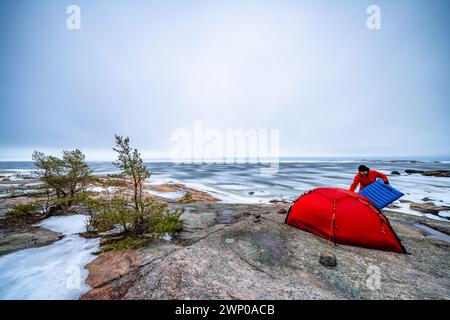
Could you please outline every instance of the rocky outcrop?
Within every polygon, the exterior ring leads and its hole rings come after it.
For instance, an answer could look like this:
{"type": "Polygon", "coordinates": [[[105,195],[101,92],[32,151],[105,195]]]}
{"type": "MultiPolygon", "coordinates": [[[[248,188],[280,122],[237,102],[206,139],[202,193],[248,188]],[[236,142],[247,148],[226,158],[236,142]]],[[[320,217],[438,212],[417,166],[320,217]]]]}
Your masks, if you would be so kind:
{"type": "MultiPolygon", "coordinates": [[[[450,235],[450,223],[385,211],[393,227],[409,254],[405,255],[341,245],[335,246],[326,240],[284,224],[289,203],[278,199],[270,204],[238,204],[216,203],[218,199],[178,184],[166,184],[148,187],[160,192],[189,191],[193,196],[194,203],[182,204],[175,200],[165,200],[171,209],[180,208],[185,210],[182,217],[185,223],[183,230],[170,241],[157,240],[138,250],[114,251],[99,254],[96,259],[85,267],[90,271],[86,282],[93,288],[81,299],[448,299],[450,295],[450,246],[445,237],[438,237],[423,226],[450,235]]],[[[49,244],[60,239],[61,235],[45,229],[28,226],[3,227],[0,231],[0,255],[21,249],[49,244]]],[[[14,200],[0,201],[0,207],[6,208],[19,201],[29,201],[18,197],[14,200]]],[[[399,200],[414,206],[414,202],[399,200]]],[[[439,208],[435,203],[426,203],[439,208]]],[[[426,210],[437,209],[428,206],[426,210]]]]}
{"type": "MultiPolygon", "coordinates": [[[[155,242],[133,253],[120,253],[116,260],[113,254],[99,256],[99,263],[93,262],[90,267],[99,266],[96,277],[104,280],[96,282],[97,287],[82,298],[89,299],[332,299],[444,299],[450,296],[449,266],[450,252],[449,243],[427,236],[414,225],[426,219],[389,213],[393,228],[410,254],[398,254],[343,245],[335,245],[323,239],[284,224],[285,215],[278,214],[278,205],[244,205],[216,203],[212,204],[185,204],[185,229],[170,242],[155,242]],[[338,262],[336,266],[331,268],[320,263],[320,255],[325,252],[334,256],[338,262]],[[116,261],[120,266],[112,266],[112,276],[102,276],[101,272],[109,272],[109,261],[116,261]],[[255,222],[254,216],[260,214],[260,222],[255,222]]],[[[434,225],[445,225],[448,223],[436,221],[434,225]]]]}
{"type": "Polygon", "coordinates": [[[89,270],[89,275],[85,282],[94,289],[81,297],[82,300],[101,300],[122,299],[124,295],[128,290],[131,283],[135,280],[133,272],[142,267],[180,248],[179,246],[168,242],[160,241],[155,241],[152,245],[138,250],[111,251],[102,254],[95,260],[84,267],[89,270]]]}
{"type": "Polygon", "coordinates": [[[175,184],[171,184],[151,185],[147,186],[149,189],[160,192],[169,192],[182,191],[189,192],[192,196],[192,202],[197,202],[206,203],[217,202],[220,200],[206,192],[197,190],[178,183],[173,183],[175,184]]]}
{"type": "Polygon", "coordinates": [[[406,168],[405,173],[410,174],[421,174],[425,176],[444,177],[450,177],[450,170],[419,170],[407,169],[406,168]]]}
{"type": "Polygon", "coordinates": [[[0,256],[14,252],[19,250],[37,247],[45,246],[57,241],[61,239],[64,236],[62,234],[45,229],[46,228],[28,226],[30,227],[14,228],[15,229],[6,228],[0,228],[0,256]]]}
{"type": "Polygon", "coordinates": [[[85,282],[92,287],[97,288],[102,286],[128,273],[139,265],[138,261],[138,257],[135,251],[128,250],[126,251],[113,251],[107,252],[101,255],[95,260],[84,267],[89,270],[89,274],[85,282]]]}
{"type": "Polygon", "coordinates": [[[441,211],[446,211],[450,210],[450,206],[438,206],[431,202],[425,203],[416,203],[412,202],[414,203],[410,203],[410,209],[418,211],[424,213],[429,213],[437,215],[441,211]]]}

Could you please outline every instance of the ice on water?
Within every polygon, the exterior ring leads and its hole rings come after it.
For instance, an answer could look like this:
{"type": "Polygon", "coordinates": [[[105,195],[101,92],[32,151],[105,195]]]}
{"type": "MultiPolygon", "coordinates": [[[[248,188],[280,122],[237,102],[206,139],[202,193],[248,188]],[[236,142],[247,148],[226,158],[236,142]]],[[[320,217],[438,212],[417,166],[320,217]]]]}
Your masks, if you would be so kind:
{"type": "MultiPolygon", "coordinates": [[[[152,171],[152,176],[147,182],[152,185],[167,183],[181,183],[189,187],[210,193],[217,198],[224,202],[234,203],[266,203],[273,199],[294,200],[303,192],[316,187],[331,187],[348,188],[351,183],[360,161],[344,161],[305,160],[301,161],[280,162],[278,172],[273,175],[262,175],[260,169],[265,165],[253,164],[178,164],[167,162],[159,162],[147,163],[148,168],[152,171]]],[[[425,198],[438,205],[450,205],[450,178],[429,177],[418,174],[389,175],[392,185],[406,195],[400,199],[423,203],[425,198]]],[[[432,170],[450,170],[450,163],[391,161],[363,161],[367,166],[387,174],[394,170],[403,173],[405,169],[432,170]]],[[[409,203],[394,202],[399,208],[394,210],[404,213],[428,217],[432,219],[447,220],[450,212],[441,212],[440,217],[432,214],[425,214],[409,209],[409,203]]],[[[8,168],[11,164],[0,164],[0,171],[16,172],[22,174],[33,169],[32,162],[14,164],[14,168],[8,168]]],[[[117,169],[109,162],[94,162],[90,164],[96,174],[118,173],[117,169]]],[[[172,192],[162,192],[150,191],[150,193],[170,199],[176,199],[183,196],[182,191],[172,192]]]]}

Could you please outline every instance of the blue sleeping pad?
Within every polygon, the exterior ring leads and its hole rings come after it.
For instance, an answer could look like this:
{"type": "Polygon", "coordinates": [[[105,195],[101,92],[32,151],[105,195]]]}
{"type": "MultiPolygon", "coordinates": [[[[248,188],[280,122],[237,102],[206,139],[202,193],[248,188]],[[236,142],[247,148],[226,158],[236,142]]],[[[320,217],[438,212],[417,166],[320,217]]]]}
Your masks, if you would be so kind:
{"type": "Polygon", "coordinates": [[[381,209],[387,206],[404,195],[403,193],[397,190],[391,186],[386,184],[381,180],[379,179],[369,185],[362,190],[357,193],[364,196],[370,200],[377,208],[381,209]]]}

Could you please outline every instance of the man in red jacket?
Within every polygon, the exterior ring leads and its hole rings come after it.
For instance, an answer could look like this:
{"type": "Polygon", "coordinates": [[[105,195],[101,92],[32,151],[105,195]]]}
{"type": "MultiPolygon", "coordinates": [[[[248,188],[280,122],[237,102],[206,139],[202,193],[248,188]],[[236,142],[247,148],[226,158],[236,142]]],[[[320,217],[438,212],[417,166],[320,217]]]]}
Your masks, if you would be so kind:
{"type": "Polygon", "coordinates": [[[353,182],[350,187],[349,190],[353,192],[355,192],[355,191],[359,184],[361,190],[373,182],[378,178],[379,178],[383,180],[385,184],[389,184],[388,178],[383,174],[375,170],[371,170],[366,166],[361,164],[358,168],[358,172],[355,176],[353,182]]]}

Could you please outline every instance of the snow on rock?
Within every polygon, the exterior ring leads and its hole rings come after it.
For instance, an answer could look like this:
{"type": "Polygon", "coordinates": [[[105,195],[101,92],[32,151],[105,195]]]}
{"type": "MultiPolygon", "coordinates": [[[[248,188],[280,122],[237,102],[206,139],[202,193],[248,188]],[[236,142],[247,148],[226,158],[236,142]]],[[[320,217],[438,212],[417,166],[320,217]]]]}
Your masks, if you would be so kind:
{"type": "Polygon", "coordinates": [[[22,250],[0,257],[0,299],[37,299],[41,300],[54,299],[75,299],[91,289],[84,283],[89,272],[83,267],[95,258],[92,253],[99,249],[99,239],[85,239],[76,234],[85,231],[86,215],[73,215],[71,216],[52,217],[40,222],[40,226],[65,235],[63,239],[47,246],[22,250]]]}

